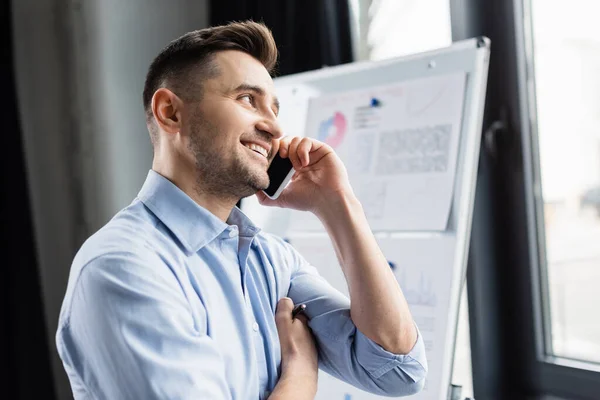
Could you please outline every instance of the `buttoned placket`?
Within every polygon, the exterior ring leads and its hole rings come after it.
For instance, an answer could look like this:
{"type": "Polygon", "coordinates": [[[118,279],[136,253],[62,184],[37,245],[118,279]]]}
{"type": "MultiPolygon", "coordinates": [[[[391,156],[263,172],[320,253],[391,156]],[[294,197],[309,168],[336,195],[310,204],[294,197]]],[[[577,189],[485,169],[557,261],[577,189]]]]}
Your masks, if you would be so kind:
{"type": "MultiPolygon", "coordinates": [[[[267,362],[265,357],[263,339],[259,324],[256,320],[250,298],[247,289],[248,261],[251,250],[252,251],[254,236],[240,236],[239,248],[238,253],[244,293],[248,314],[252,319],[251,332],[254,344],[254,354],[257,365],[260,361],[263,366],[263,368],[260,368],[260,373],[267,373],[263,369],[267,362]]],[[[268,391],[265,393],[261,393],[258,397],[262,400],[267,398],[270,392],[268,391]]],[[[261,376],[259,376],[259,387],[260,385],[261,376]]],[[[265,375],[263,378],[266,380],[268,379],[265,375]]]]}
{"type": "Polygon", "coordinates": [[[240,270],[242,283],[242,288],[244,295],[246,303],[246,307],[248,311],[248,315],[250,315],[252,320],[252,329],[255,334],[259,332],[259,326],[255,318],[250,298],[249,297],[247,289],[247,277],[248,269],[247,262],[249,253],[251,249],[253,237],[244,236],[240,236],[238,251],[238,261],[240,266],[240,270]]]}

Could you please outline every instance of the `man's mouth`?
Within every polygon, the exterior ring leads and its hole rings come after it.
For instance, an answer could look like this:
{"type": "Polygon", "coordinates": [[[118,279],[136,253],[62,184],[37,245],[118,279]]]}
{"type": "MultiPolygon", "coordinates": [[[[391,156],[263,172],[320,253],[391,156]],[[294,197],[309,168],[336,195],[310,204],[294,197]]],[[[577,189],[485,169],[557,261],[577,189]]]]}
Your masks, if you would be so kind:
{"type": "Polygon", "coordinates": [[[253,151],[263,156],[268,159],[269,151],[268,149],[258,144],[254,143],[242,142],[243,145],[253,151]]]}

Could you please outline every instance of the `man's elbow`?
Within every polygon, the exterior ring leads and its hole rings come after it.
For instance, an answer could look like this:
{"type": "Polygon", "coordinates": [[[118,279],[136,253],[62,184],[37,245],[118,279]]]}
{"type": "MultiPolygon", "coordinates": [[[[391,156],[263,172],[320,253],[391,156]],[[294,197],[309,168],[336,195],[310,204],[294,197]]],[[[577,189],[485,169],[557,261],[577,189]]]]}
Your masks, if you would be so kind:
{"type": "Polygon", "coordinates": [[[411,396],[421,392],[425,385],[425,378],[414,382],[404,382],[385,388],[380,394],[389,397],[394,397],[411,396]]]}
{"type": "Polygon", "coordinates": [[[410,376],[400,369],[394,372],[390,371],[394,375],[393,379],[391,376],[379,382],[379,387],[381,391],[379,394],[391,397],[410,396],[418,393],[423,390],[426,381],[427,373],[427,369],[421,367],[411,371],[410,376]]]}
{"type": "Polygon", "coordinates": [[[402,396],[400,395],[409,396],[414,395],[420,392],[421,392],[425,385],[425,378],[424,378],[420,380],[412,383],[406,386],[403,391],[402,394],[395,394],[392,396],[402,396]]]}
{"type": "Polygon", "coordinates": [[[382,333],[371,339],[389,352],[400,355],[405,355],[411,352],[416,344],[418,337],[417,329],[415,325],[411,325],[410,327],[406,328],[400,332],[394,332],[387,336],[382,333]]]}

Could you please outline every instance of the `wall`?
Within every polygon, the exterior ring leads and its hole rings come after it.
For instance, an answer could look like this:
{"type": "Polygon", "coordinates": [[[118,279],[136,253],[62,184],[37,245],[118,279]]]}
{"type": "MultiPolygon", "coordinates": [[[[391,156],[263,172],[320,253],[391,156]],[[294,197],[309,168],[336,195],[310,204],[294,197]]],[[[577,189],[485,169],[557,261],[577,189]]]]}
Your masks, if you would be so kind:
{"type": "Polygon", "coordinates": [[[120,209],[128,204],[138,192],[151,165],[152,153],[144,121],[141,99],[144,77],[149,64],[158,51],[173,39],[187,31],[207,26],[208,17],[207,0],[173,0],[168,2],[156,0],[80,0],[13,0],[13,16],[18,99],[20,108],[35,229],[49,346],[52,352],[53,370],[59,399],[71,399],[71,392],[54,344],[58,316],[65,290],[71,261],[83,240],[105,223],[120,209]]]}

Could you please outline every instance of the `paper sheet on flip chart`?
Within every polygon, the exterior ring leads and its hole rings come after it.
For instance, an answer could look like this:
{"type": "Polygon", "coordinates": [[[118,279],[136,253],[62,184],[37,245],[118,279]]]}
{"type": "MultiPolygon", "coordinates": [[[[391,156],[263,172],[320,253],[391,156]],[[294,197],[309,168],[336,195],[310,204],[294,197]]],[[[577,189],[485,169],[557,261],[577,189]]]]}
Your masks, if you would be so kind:
{"type": "MultiPolygon", "coordinates": [[[[452,355],[452,342],[448,343],[449,331],[455,327],[449,320],[451,304],[456,305],[450,298],[451,281],[453,277],[453,269],[455,236],[439,236],[434,237],[402,239],[387,238],[377,240],[398,281],[422,336],[425,345],[429,369],[428,377],[423,391],[410,399],[419,400],[438,400],[445,397],[448,382],[444,383],[443,367],[449,363],[443,361],[452,355]]],[[[330,241],[327,237],[302,237],[290,236],[290,242],[319,272],[330,284],[348,296],[348,289],[330,241]]],[[[317,400],[372,400],[386,398],[367,393],[332,377],[320,371],[317,400]]]]}
{"type": "MultiPolygon", "coordinates": [[[[373,230],[444,231],[447,225],[452,198],[456,168],[465,89],[465,73],[425,78],[384,86],[311,98],[308,109],[305,132],[307,136],[321,140],[332,146],[345,164],[354,190],[361,202],[373,230]]],[[[314,231],[323,229],[318,220],[310,215],[297,213],[291,218],[293,231],[314,231]]]]}

